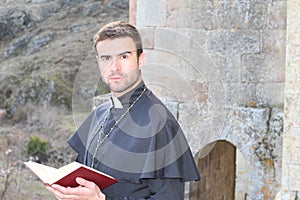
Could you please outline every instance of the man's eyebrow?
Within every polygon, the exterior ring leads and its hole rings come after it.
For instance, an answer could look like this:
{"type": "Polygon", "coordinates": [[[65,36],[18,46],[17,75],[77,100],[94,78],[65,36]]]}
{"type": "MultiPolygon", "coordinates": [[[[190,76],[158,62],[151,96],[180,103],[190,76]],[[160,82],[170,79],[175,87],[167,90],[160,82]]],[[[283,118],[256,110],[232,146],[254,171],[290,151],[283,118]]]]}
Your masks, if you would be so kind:
{"type": "MultiPolygon", "coordinates": [[[[131,54],[135,51],[123,51],[125,52],[118,53],[117,56],[123,55],[126,54],[131,54]]],[[[112,55],[108,55],[102,54],[104,55],[100,55],[100,57],[112,57],[112,55]]]]}
{"type": "Polygon", "coordinates": [[[118,55],[131,54],[132,54],[133,51],[127,51],[117,54],[118,55]]]}

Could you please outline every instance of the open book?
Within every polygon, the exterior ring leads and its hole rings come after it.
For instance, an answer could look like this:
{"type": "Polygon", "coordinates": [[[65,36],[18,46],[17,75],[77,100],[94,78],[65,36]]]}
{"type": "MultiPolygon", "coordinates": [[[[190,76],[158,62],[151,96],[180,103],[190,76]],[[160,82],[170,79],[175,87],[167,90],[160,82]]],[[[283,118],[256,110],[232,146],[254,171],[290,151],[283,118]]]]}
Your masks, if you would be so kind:
{"type": "Polygon", "coordinates": [[[41,164],[35,162],[29,161],[24,163],[31,171],[35,173],[42,182],[47,185],[58,184],[65,187],[74,187],[78,186],[76,181],[76,177],[80,177],[93,182],[98,185],[99,189],[103,189],[117,182],[117,180],[110,176],[94,169],[90,167],[84,165],[77,162],[73,162],[69,164],[57,169],[52,167],[41,164]]]}

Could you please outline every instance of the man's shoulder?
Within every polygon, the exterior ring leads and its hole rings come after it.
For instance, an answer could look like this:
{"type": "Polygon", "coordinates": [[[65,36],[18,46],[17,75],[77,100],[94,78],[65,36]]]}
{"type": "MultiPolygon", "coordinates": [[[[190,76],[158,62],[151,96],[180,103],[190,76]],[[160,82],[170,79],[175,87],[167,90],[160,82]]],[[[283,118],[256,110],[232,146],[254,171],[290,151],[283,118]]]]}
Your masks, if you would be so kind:
{"type": "Polygon", "coordinates": [[[155,116],[160,116],[164,118],[172,119],[172,121],[177,122],[176,117],[175,118],[177,111],[177,102],[176,104],[173,102],[163,99],[158,98],[156,95],[151,92],[151,89],[150,92],[146,94],[146,99],[148,106],[145,106],[145,104],[143,104],[144,106],[149,108],[153,114],[159,114],[155,116]]]}

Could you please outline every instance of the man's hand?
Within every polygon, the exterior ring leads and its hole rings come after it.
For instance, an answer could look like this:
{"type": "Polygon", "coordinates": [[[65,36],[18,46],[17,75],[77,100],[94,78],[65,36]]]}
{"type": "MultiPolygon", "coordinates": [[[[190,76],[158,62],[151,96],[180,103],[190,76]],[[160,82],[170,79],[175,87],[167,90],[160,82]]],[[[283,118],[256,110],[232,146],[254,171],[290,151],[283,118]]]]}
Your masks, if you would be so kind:
{"type": "Polygon", "coordinates": [[[105,200],[105,196],[100,190],[98,186],[94,183],[78,177],[77,179],[76,177],[76,182],[80,185],[77,187],[73,188],[69,187],[65,187],[58,185],[54,184],[51,186],[47,186],[46,188],[55,195],[57,199],[62,200],[105,200]]]}

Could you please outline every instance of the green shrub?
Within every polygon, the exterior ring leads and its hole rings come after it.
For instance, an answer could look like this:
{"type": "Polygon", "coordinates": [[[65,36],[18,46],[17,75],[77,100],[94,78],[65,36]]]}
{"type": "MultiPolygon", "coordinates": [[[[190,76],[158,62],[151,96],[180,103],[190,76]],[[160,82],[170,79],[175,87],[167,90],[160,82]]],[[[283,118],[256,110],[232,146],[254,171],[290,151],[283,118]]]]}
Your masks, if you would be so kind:
{"type": "Polygon", "coordinates": [[[37,161],[46,161],[47,159],[46,151],[47,149],[48,143],[49,145],[48,141],[42,139],[38,136],[32,135],[34,136],[31,136],[29,141],[26,147],[25,151],[28,156],[37,157],[37,161]]]}

